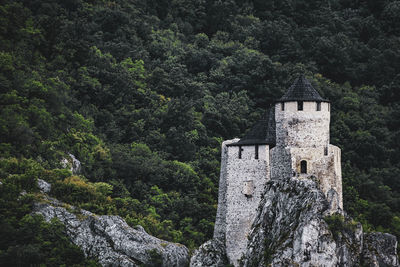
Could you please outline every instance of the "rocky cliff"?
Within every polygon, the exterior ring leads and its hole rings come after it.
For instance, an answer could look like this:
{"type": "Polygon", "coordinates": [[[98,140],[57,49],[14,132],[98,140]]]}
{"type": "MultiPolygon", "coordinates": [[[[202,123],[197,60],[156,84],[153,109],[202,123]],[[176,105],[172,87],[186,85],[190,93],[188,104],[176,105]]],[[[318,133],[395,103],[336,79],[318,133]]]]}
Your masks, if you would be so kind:
{"type": "MultiPolygon", "coordinates": [[[[60,202],[47,196],[43,201],[35,204],[33,213],[42,215],[48,221],[54,218],[59,219],[66,227],[66,231],[72,242],[80,247],[83,251],[86,257],[96,258],[102,266],[188,266],[188,250],[184,245],[169,242],[159,239],[146,233],[142,227],[131,228],[121,217],[104,215],[99,216],[87,211],[78,209],[60,202]]],[[[39,180],[38,186],[44,194],[50,190],[50,185],[43,180],[39,180]]]]}
{"type": "MultiPolygon", "coordinates": [[[[292,179],[269,181],[266,186],[264,195],[258,209],[258,213],[251,230],[246,251],[240,262],[241,266],[390,266],[399,266],[398,259],[396,252],[397,244],[396,238],[390,234],[374,233],[364,233],[361,225],[355,222],[343,213],[330,214],[329,203],[314,181],[291,178],[292,179]]],[[[223,266],[228,263],[225,259],[223,240],[211,240],[197,250],[191,260],[191,266],[223,266]]]]}

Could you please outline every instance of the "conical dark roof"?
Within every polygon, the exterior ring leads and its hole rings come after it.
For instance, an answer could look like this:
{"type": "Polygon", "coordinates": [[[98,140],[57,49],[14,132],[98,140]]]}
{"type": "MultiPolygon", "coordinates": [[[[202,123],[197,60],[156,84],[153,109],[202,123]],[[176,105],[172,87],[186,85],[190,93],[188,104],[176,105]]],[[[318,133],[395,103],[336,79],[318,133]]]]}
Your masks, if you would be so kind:
{"type": "Polygon", "coordinates": [[[280,99],[276,100],[277,102],[288,101],[317,101],[330,102],[327,100],[322,98],[319,93],[315,90],[309,81],[302,75],[300,75],[288,90],[280,99]]]}
{"type": "Polygon", "coordinates": [[[264,144],[275,145],[276,140],[275,133],[275,112],[274,108],[272,108],[266,112],[265,116],[254,125],[251,130],[249,130],[245,136],[237,142],[230,144],[231,146],[242,145],[247,145],[264,144]]]}

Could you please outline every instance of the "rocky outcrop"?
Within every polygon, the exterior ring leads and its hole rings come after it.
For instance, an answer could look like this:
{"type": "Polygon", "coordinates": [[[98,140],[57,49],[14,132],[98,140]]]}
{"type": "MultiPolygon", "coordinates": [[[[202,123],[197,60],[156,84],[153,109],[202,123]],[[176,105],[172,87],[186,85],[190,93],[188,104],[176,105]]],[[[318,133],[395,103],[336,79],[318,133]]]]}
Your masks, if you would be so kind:
{"type": "Polygon", "coordinates": [[[200,246],[194,253],[192,257],[190,262],[190,266],[195,267],[226,267],[229,263],[226,254],[224,243],[216,239],[212,239],[200,246]]]}
{"type": "Polygon", "coordinates": [[[67,233],[73,243],[79,246],[87,257],[96,258],[104,266],[136,266],[147,264],[158,266],[158,264],[154,265],[155,261],[162,262],[162,266],[188,266],[188,249],[182,245],[161,240],[146,233],[142,227],[131,228],[121,217],[104,215],[98,216],[90,212],[83,210],[79,210],[53,199],[48,198],[44,203],[36,203],[34,207],[34,213],[43,215],[46,221],[56,218],[60,220],[66,227],[67,233]]]}
{"type": "Polygon", "coordinates": [[[368,233],[364,235],[363,262],[364,266],[399,266],[398,258],[396,252],[397,242],[396,237],[390,234],[384,233],[368,233]]]}
{"type": "Polygon", "coordinates": [[[249,238],[248,248],[243,262],[244,266],[265,266],[269,264],[280,266],[300,265],[305,266],[335,266],[338,262],[336,254],[336,244],[323,218],[323,212],[328,209],[328,203],[323,194],[315,185],[311,180],[290,179],[285,181],[272,181],[267,184],[264,197],[259,207],[259,212],[253,225],[253,229],[249,238]]]}
{"type": "Polygon", "coordinates": [[[73,154],[69,153],[68,154],[69,159],[67,158],[63,158],[60,163],[62,167],[68,169],[74,174],[79,174],[81,170],[81,163],[73,154]]]}
{"type": "Polygon", "coordinates": [[[361,225],[345,215],[341,214],[329,215],[329,203],[314,181],[291,178],[286,180],[275,180],[267,183],[266,190],[250,235],[247,250],[241,262],[243,266],[302,266],[399,266],[396,253],[397,241],[392,235],[378,233],[364,234],[361,225]]]}
{"type": "Polygon", "coordinates": [[[51,190],[51,184],[47,183],[45,180],[39,179],[38,178],[37,183],[38,187],[40,191],[41,192],[45,194],[49,193],[51,190]]]}
{"type": "MultiPolygon", "coordinates": [[[[397,243],[396,239],[393,235],[380,233],[364,233],[361,225],[353,220],[338,208],[338,213],[332,214],[332,203],[318,187],[317,182],[310,179],[291,178],[283,180],[273,180],[268,182],[254,222],[250,233],[246,251],[239,262],[241,266],[300,266],[304,267],[313,266],[374,266],[378,267],[399,266],[398,258],[396,253],[397,243]]],[[[190,266],[223,266],[222,260],[225,254],[223,242],[213,239],[200,247],[193,255],[190,266]]]]}

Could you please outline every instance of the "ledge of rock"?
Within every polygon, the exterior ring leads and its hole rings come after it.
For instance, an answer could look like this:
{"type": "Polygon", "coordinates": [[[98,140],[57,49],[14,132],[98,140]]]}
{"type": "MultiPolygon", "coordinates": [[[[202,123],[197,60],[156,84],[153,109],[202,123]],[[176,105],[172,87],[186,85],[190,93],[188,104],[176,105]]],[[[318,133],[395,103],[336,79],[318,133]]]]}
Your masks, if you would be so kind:
{"type": "Polygon", "coordinates": [[[121,217],[105,215],[99,216],[87,211],[75,209],[73,207],[66,209],[59,201],[49,198],[47,203],[36,203],[34,207],[34,213],[43,215],[46,221],[56,218],[62,222],[66,227],[67,234],[73,243],[79,246],[87,257],[96,258],[104,266],[137,266],[145,264],[152,264],[154,259],[154,255],[162,259],[162,266],[188,266],[188,249],[183,245],[162,240],[147,234],[141,226],[134,228],[130,227],[121,217]]]}
{"type": "Polygon", "coordinates": [[[376,232],[374,233],[365,233],[364,236],[363,262],[364,266],[399,266],[399,264],[396,250],[397,246],[397,240],[395,236],[387,233],[382,233],[376,232]]]}
{"type": "Polygon", "coordinates": [[[190,261],[190,267],[224,267],[229,265],[225,250],[225,247],[223,243],[217,239],[213,239],[208,241],[199,247],[193,254],[190,261]]]}

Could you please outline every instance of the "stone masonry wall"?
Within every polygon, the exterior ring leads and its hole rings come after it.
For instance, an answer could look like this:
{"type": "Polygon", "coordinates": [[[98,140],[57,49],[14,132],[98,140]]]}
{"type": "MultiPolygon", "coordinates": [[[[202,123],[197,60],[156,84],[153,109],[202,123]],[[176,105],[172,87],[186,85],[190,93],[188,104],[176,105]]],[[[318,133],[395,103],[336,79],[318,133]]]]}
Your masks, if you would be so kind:
{"type": "Polygon", "coordinates": [[[316,111],[316,102],[304,102],[302,111],[297,111],[297,102],[285,102],[285,107],[283,112],[281,109],[281,103],[277,103],[275,106],[276,134],[276,145],[283,147],[311,147],[328,146],[329,142],[329,128],[330,118],[329,103],[323,102],[321,104],[321,111],[316,111]]]}
{"type": "Polygon", "coordinates": [[[328,199],[331,205],[330,210],[333,212],[338,210],[338,208],[343,209],[342,188],[341,165],[341,150],[337,146],[329,145],[327,152],[329,154],[325,155],[325,147],[307,147],[303,148],[291,147],[285,148],[279,147],[275,147],[270,151],[271,167],[271,179],[286,179],[290,177],[296,177],[299,179],[311,179],[315,180],[328,199]],[[304,160],[307,162],[307,173],[302,175],[301,171],[300,162],[304,160]]]}
{"type": "Polygon", "coordinates": [[[333,212],[338,210],[338,208],[343,209],[342,190],[341,164],[340,157],[340,148],[329,144],[327,156],[325,153],[325,147],[307,148],[290,148],[291,161],[292,171],[298,179],[314,179],[328,199],[331,205],[330,210],[333,212]],[[303,160],[307,161],[307,173],[302,175],[300,168],[300,162],[303,160]]]}
{"type": "MultiPolygon", "coordinates": [[[[218,207],[218,211],[217,220],[215,228],[214,237],[219,237],[223,236],[223,230],[225,227],[225,242],[227,255],[231,263],[237,266],[239,260],[245,251],[247,244],[247,238],[256,214],[257,208],[260,202],[264,187],[270,176],[269,161],[269,145],[259,145],[258,150],[259,158],[255,160],[255,145],[250,146],[242,146],[241,160],[239,157],[239,146],[229,146],[222,149],[224,150],[222,159],[221,178],[225,176],[225,181],[221,181],[220,186],[220,195],[225,193],[225,199],[219,200],[219,205],[221,204],[226,207],[218,207]]],[[[224,142],[223,146],[227,144],[224,142]]]]}
{"type": "Polygon", "coordinates": [[[219,182],[218,203],[213,239],[225,240],[226,224],[226,214],[227,204],[226,200],[227,186],[227,169],[228,153],[228,149],[227,145],[239,141],[239,139],[234,139],[230,140],[227,140],[222,143],[221,154],[221,159],[220,178],[219,182]]]}
{"type": "Polygon", "coordinates": [[[287,178],[292,176],[291,158],[290,149],[288,148],[279,147],[275,147],[270,150],[270,159],[271,179],[282,179],[287,178]]]}
{"type": "Polygon", "coordinates": [[[329,130],[330,116],[329,103],[322,102],[320,111],[316,111],[316,102],[303,102],[303,111],[297,110],[297,102],[286,102],[283,112],[281,103],[275,104],[275,112],[277,144],[271,151],[271,179],[277,179],[295,176],[301,179],[308,178],[317,180],[320,188],[327,197],[331,205],[331,212],[343,209],[342,190],[341,163],[341,153],[339,148],[329,144],[329,130]],[[304,160],[307,162],[307,174],[301,174],[301,166],[300,162],[304,160]]]}

